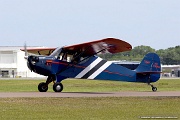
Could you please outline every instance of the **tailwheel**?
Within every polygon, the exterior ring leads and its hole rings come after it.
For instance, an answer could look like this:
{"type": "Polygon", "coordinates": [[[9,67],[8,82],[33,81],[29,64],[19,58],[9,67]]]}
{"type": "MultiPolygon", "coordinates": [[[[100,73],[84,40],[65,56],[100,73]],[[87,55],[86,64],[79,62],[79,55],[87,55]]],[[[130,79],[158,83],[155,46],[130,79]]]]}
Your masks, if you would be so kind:
{"type": "Polygon", "coordinates": [[[149,84],[152,88],[152,91],[155,92],[157,91],[157,87],[154,86],[149,83],[148,86],[149,84]]]}
{"type": "Polygon", "coordinates": [[[157,87],[154,87],[153,85],[152,90],[154,92],[158,91],[157,90],[157,87]]]}
{"type": "Polygon", "coordinates": [[[46,92],[48,90],[48,86],[45,82],[41,82],[40,84],[39,82],[38,88],[39,92],[46,92]]]}
{"type": "Polygon", "coordinates": [[[53,86],[53,90],[56,92],[61,92],[63,89],[63,84],[59,82],[55,83],[53,86]]]}

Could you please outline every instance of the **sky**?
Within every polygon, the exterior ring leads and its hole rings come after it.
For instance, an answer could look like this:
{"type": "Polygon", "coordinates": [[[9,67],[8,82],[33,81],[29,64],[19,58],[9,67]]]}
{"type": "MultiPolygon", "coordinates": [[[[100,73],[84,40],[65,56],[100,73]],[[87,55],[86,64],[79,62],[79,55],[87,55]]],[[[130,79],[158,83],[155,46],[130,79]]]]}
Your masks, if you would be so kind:
{"type": "Polygon", "coordinates": [[[0,0],[0,46],[22,46],[26,43],[29,46],[39,46],[54,47],[70,45],[82,43],[91,41],[98,40],[109,37],[117,38],[125,41],[131,44],[133,47],[141,45],[149,46],[157,50],[162,49],[166,49],[170,47],[174,47],[180,45],[180,0],[0,0]]]}

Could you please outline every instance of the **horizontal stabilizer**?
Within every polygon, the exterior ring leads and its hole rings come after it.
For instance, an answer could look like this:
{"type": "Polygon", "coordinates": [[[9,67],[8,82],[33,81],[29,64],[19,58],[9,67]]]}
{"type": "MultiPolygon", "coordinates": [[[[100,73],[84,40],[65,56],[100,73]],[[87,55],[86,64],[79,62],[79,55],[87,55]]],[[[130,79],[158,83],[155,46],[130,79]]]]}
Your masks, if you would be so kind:
{"type": "Polygon", "coordinates": [[[137,74],[161,74],[163,72],[155,71],[146,71],[142,72],[137,72],[137,74]]]}

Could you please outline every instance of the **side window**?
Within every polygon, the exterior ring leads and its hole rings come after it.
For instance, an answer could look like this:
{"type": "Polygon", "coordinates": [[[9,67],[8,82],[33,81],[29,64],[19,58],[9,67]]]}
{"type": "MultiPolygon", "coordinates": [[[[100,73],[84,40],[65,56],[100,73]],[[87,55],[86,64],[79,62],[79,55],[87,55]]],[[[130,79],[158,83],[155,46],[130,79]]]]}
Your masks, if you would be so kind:
{"type": "Polygon", "coordinates": [[[67,55],[67,62],[71,62],[73,58],[73,55],[67,55]]]}
{"type": "Polygon", "coordinates": [[[59,59],[60,60],[68,62],[71,62],[72,60],[72,58],[73,56],[66,53],[61,53],[59,59]]]}
{"type": "Polygon", "coordinates": [[[65,52],[62,57],[62,61],[66,61],[67,63],[67,54],[65,52]]]}
{"type": "Polygon", "coordinates": [[[63,56],[63,54],[62,52],[58,58],[60,60],[62,60],[63,56]]]}
{"type": "Polygon", "coordinates": [[[61,53],[59,57],[59,60],[66,61],[67,61],[67,54],[65,53],[61,53]]]}

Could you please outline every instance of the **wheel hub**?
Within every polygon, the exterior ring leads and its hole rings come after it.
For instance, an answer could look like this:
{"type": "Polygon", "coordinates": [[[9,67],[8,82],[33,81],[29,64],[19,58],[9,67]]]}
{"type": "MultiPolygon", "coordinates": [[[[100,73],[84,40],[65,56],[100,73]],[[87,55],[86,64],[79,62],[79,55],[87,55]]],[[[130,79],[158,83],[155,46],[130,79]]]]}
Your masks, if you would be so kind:
{"type": "Polygon", "coordinates": [[[63,90],[63,86],[62,83],[55,83],[53,86],[53,90],[56,92],[61,92],[63,90]]]}
{"type": "Polygon", "coordinates": [[[47,88],[47,86],[42,86],[42,90],[46,90],[47,88]]]}
{"type": "Polygon", "coordinates": [[[61,88],[61,86],[59,85],[58,86],[57,84],[56,89],[58,92],[61,88]]]}

